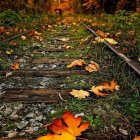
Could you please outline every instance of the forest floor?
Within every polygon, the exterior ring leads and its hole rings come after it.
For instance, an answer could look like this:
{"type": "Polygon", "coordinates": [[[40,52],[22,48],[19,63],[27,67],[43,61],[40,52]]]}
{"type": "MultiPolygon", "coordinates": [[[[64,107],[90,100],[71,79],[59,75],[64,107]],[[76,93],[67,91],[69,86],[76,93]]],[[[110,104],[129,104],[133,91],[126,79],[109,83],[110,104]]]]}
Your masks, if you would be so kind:
{"type": "Polygon", "coordinates": [[[140,111],[139,107],[140,103],[140,80],[138,75],[121,59],[116,55],[100,40],[99,40],[82,26],[80,22],[82,21],[91,27],[101,35],[106,38],[111,38],[114,45],[122,51],[125,55],[139,63],[140,63],[140,42],[139,15],[135,14],[127,14],[122,12],[115,16],[103,14],[99,16],[93,15],[86,16],[84,15],[64,17],[45,17],[38,22],[38,20],[33,20],[27,27],[27,24],[7,25],[3,24],[0,28],[1,37],[0,56],[0,125],[0,138],[30,138],[34,139],[47,133],[49,131],[44,128],[44,125],[49,124],[54,118],[59,117],[66,111],[70,111],[77,115],[82,115],[84,120],[90,122],[90,128],[80,137],[82,138],[102,140],[107,139],[125,139],[132,140],[134,136],[140,134],[140,111]],[[111,92],[107,92],[108,96],[98,96],[89,90],[94,86],[98,86],[105,82],[109,82],[115,80],[119,88],[111,92]],[[83,99],[79,99],[69,94],[72,90],[72,89],[88,91],[91,95],[83,99]],[[11,41],[3,43],[5,39],[23,32],[36,28],[41,22],[41,28],[11,41]],[[89,72],[84,68],[92,61],[96,62],[100,67],[97,71],[89,72]],[[84,60],[86,64],[79,67],[75,66],[68,68],[68,65],[75,60],[79,60],[80,59],[84,60]]]}

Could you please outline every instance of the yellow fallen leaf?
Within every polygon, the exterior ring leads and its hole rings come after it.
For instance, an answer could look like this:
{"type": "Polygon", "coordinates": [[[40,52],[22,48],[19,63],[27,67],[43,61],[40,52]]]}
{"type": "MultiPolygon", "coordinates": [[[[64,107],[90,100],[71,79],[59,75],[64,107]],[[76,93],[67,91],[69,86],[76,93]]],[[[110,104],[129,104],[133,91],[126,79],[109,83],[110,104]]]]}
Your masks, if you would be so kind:
{"type": "Polygon", "coordinates": [[[71,93],[70,91],[71,96],[72,94],[73,96],[79,98],[77,99],[82,99],[86,97],[87,96],[88,97],[89,96],[89,92],[82,90],[77,90],[73,89],[71,93]]]}
{"type": "Polygon", "coordinates": [[[50,25],[48,25],[48,29],[52,29],[53,27],[50,25]]]}
{"type": "Polygon", "coordinates": [[[90,63],[85,69],[89,72],[99,71],[100,67],[99,66],[96,62],[92,61],[90,63]]]}
{"type": "Polygon", "coordinates": [[[38,36],[42,35],[43,34],[36,31],[33,33],[38,36]]]}
{"type": "Polygon", "coordinates": [[[105,40],[100,37],[96,37],[95,39],[97,42],[98,43],[103,43],[104,41],[105,40]]]}
{"type": "Polygon", "coordinates": [[[122,33],[122,32],[120,31],[114,35],[117,37],[118,37],[123,34],[122,33]]]}
{"type": "Polygon", "coordinates": [[[62,47],[66,49],[71,49],[72,47],[73,46],[65,45],[62,47]]]}
{"type": "Polygon", "coordinates": [[[21,36],[22,41],[23,40],[26,40],[26,36],[21,36]]]}
{"type": "Polygon", "coordinates": [[[80,42],[81,45],[86,43],[90,40],[91,40],[93,36],[91,35],[87,36],[85,39],[81,39],[80,42]]]}
{"type": "Polygon", "coordinates": [[[64,37],[64,38],[59,39],[64,42],[66,42],[70,40],[67,36],[67,38],[64,37]]]}
{"type": "Polygon", "coordinates": [[[115,90],[119,90],[120,86],[116,85],[115,88],[115,90]]]}
{"type": "Polygon", "coordinates": [[[80,45],[84,44],[85,42],[85,40],[83,39],[80,40],[80,45]]]}
{"type": "Polygon", "coordinates": [[[139,63],[140,62],[140,58],[138,58],[139,63]]]}
{"type": "Polygon", "coordinates": [[[119,43],[114,40],[115,39],[109,38],[105,38],[106,41],[113,45],[115,45],[119,43]]]}
{"type": "Polygon", "coordinates": [[[84,66],[82,65],[86,64],[84,60],[80,59],[76,60],[74,60],[71,64],[67,65],[67,68],[69,68],[77,66],[84,66]]]}
{"type": "Polygon", "coordinates": [[[6,50],[6,54],[9,55],[11,55],[13,52],[13,50],[6,50]]]}

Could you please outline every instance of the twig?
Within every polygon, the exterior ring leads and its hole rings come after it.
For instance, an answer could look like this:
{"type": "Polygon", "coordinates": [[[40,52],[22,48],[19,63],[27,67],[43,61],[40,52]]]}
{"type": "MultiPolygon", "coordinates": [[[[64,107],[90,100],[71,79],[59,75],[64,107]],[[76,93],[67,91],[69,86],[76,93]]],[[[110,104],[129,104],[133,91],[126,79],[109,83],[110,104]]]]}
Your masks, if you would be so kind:
{"type": "Polygon", "coordinates": [[[61,94],[62,93],[58,93],[59,96],[62,101],[66,102],[66,100],[64,100],[61,94]]]}

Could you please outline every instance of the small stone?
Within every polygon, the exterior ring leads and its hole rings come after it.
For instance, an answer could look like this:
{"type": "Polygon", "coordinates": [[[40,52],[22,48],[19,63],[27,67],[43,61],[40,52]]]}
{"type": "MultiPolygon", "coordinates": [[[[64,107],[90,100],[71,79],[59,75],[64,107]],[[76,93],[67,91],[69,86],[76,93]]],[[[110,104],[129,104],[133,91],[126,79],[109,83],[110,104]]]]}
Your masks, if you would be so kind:
{"type": "Polygon", "coordinates": [[[10,119],[13,120],[17,120],[19,117],[16,112],[15,110],[14,112],[12,112],[11,116],[10,114],[10,119]]]}
{"type": "Polygon", "coordinates": [[[18,111],[23,108],[23,104],[18,104],[20,105],[14,106],[14,108],[17,112],[18,111]]]}
{"type": "Polygon", "coordinates": [[[25,134],[25,132],[21,132],[20,134],[19,132],[19,136],[24,136],[25,134]]]}
{"type": "Polygon", "coordinates": [[[31,118],[35,117],[35,114],[34,113],[30,113],[26,115],[26,118],[31,118]]]}
{"type": "Polygon", "coordinates": [[[33,123],[37,120],[34,119],[30,119],[30,122],[33,123]]]}
{"type": "Polygon", "coordinates": [[[26,63],[26,60],[24,59],[19,59],[19,61],[18,59],[19,63],[26,63]]]}
{"type": "Polygon", "coordinates": [[[37,66],[40,68],[43,68],[44,66],[45,65],[41,64],[37,66]]]}
{"type": "Polygon", "coordinates": [[[7,72],[6,75],[6,77],[8,77],[14,74],[12,73],[14,72],[7,72]]]}
{"type": "Polygon", "coordinates": [[[47,83],[43,81],[39,83],[41,86],[46,86],[47,83]]]}
{"type": "Polygon", "coordinates": [[[34,67],[31,69],[36,70],[37,70],[37,67],[34,67]]]}
{"type": "Polygon", "coordinates": [[[15,131],[16,132],[11,132],[8,134],[8,138],[12,138],[16,137],[18,133],[15,131]]]}
{"type": "Polygon", "coordinates": [[[30,124],[30,127],[42,127],[44,125],[42,123],[35,121],[35,122],[30,124]]]}
{"type": "Polygon", "coordinates": [[[46,120],[46,118],[47,117],[43,116],[43,120],[46,120]]]}
{"type": "Polygon", "coordinates": [[[37,117],[36,118],[37,121],[42,121],[43,120],[43,116],[42,115],[37,117]]]}
{"type": "Polygon", "coordinates": [[[3,116],[6,116],[12,113],[13,110],[9,107],[7,108],[6,109],[3,114],[5,115],[3,116]]]}
{"type": "Polygon", "coordinates": [[[34,127],[34,130],[35,132],[39,130],[39,127],[34,127]]]}
{"type": "Polygon", "coordinates": [[[106,109],[109,110],[110,110],[111,106],[108,104],[106,104],[106,109]]]}
{"type": "Polygon", "coordinates": [[[25,68],[25,64],[20,64],[20,68],[22,69],[25,68]]]}
{"type": "Polygon", "coordinates": [[[34,127],[30,127],[24,131],[28,133],[30,134],[33,134],[34,132],[34,127]]]}
{"type": "Polygon", "coordinates": [[[120,133],[122,133],[122,134],[127,136],[128,135],[128,131],[121,128],[119,128],[120,133]]]}
{"type": "Polygon", "coordinates": [[[53,110],[51,110],[51,114],[54,114],[58,111],[53,110]]]}
{"type": "Polygon", "coordinates": [[[82,116],[83,118],[84,114],[85,113],[78,113],[80,114],[76,114],[75,117],[76,118],[80,116],[82,116]]]}
{"type": "Polygon", "coordinates": [[[52,67],[53,69],[57,67],[58,66],[54,65],[52,67]]]}
{"type": "Polygon", "coordinates": [[[86,81],[82,80],[79,82],[86,83],[84,82],[86,81]]]}
{"type": "Polygon", "coordinates": [[[111,127],[116,133],[117,131],[117,130],[115,126],[113,125],[111,125],[111,127]]]}
{"type": "Polygon", "coordinates": [[[28,122],[27,121],[23,121],[19,124],[17,124],[17,126],[20,130],[21,129],[25,128],[28,124],[28,122]]]}

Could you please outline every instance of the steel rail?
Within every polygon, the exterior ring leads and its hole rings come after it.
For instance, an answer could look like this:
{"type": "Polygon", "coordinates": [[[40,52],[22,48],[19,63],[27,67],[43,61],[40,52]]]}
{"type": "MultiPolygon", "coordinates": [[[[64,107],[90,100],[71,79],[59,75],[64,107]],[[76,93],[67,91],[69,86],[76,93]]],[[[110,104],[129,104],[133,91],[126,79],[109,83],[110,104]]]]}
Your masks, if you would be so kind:
{"type": "MultiPolygon", "coordinates": [[[[108,46],[112,51],[125,61],[136,73],[140,75],[140,64],[139,64],[136,62],[129,58],[125,55],[119,50],[117,49],[107,41],[105,40],[104,39],[104,44],[108,46]]],[[[96,36],[98,37],[102,37],[95,32],[95,31],[85,24],[86,23],[81,22],[81,24],[85,27],[92,33],[96,36]]]]}
{"type": "MultiPolygon", "coordinates": [[[[14,36],[4,40],[5,41],[1,41],[1,43],[5,43],[14,39],[21,37],[23,35],[25,35],[37,30],[39,30],[42,26],[42,25],[38,27],[29,31],[24,32],[20,34],[14,36]]],[[[45,25],[46,26],[49,24],[45,25]]]]}

